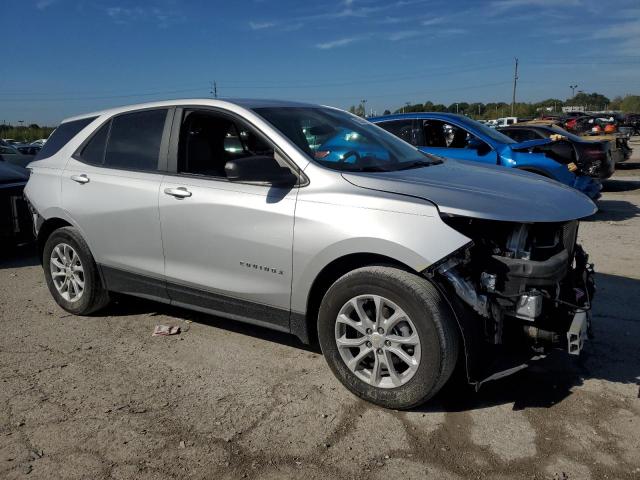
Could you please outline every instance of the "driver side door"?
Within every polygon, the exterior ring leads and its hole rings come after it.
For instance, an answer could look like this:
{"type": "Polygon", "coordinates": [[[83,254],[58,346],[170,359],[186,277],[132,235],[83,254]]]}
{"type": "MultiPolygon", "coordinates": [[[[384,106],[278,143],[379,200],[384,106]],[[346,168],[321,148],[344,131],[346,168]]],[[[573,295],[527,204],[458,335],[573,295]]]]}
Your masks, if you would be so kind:
{"type": "Polygon", "coordinates": [[[227,180],[223,167],[228,160],[255,155],[278,155],[273,144],[237,116],[215,110],[199,110],[177,109],[170,145],[170,172],[165,176],[160,189],[159,209],[165,258],[165,273],[169,295],[173,303],[260,324],[268,323],[271,328],[288,331],[291,288],[293,232],[297,187],[281,187],[255,182],[245,183],[227,180]]]}
{"type": "Polygon", "coordinates": [[[420,133],[422,134],[421,144],[418,148],[422,151],[444,157],[463,160],[480,162],[495,165],[498,161],[498,156],[496,152],[491,146],[475,135],[460,126],[438,120],[419,120],[421,123],[420,133]]]}

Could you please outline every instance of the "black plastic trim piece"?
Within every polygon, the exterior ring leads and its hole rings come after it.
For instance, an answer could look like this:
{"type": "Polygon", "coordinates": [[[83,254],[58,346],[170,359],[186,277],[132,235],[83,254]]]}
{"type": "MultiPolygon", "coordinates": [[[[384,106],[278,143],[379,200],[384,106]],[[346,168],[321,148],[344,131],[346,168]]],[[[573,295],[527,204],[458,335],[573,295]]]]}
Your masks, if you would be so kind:
{"type": "Polygon", "coordinates": [[[290,332],[294,335],[303,343],[307,345],[311,343],[311,332],[308,331],[307,318],[305,314],[292,311],[290,315],[290,332]]]}
{"type": "Polygon", "coordinates": [[[118,268],[100,265],[100,267],[107,290],[154,299],[162,299],[169,300],[165,282],[164,280],[151,277],[144,275],[132,273],[118,268]]]}
{"type": "Polygon", "coordinates": [[[183,306],[190,308],[190,306],[218,315],[265,326],[279,330],[289,332],[289,320],[290,312],[287,310],[222,295],[188,286],[167,282],[167,291],[172,304],[183,306]]]}
{"type": "MultiPolygon", "coordinates": [[[[120,269],[103,265],[99,266],[107,290],[159,301],[177,306],[265,327],[288,333],[291,333],[290,322],[290,314],[288,310],[222,295],[196,288],[171,282],[145,275],[134,273],[120,269]]],[[[302,339],[298,333],[294,332],[298,337],[302,339]]]]}

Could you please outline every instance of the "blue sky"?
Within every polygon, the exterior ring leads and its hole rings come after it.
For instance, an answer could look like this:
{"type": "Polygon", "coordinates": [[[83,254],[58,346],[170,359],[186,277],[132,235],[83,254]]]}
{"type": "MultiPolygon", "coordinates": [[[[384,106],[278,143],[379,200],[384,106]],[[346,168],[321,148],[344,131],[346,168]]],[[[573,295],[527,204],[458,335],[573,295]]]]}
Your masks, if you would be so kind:
{"type": "Polygon", "coordinates": [[[1,0],[3,23],[3,60],[0,64],[0,121],[54,124],[67,116],[112,106],[158,99],[210,96],[210,82],[216,80],[220,97],[279,98],[317,102],[345,108],[366,98],[368,110],[393,109],[407,102],[510,101],[514,56],[520,59],[518,100],[529,101],[570,96],[569,84],[579,84],[578,89],[612,96],[629,93],[640,94],[640,5],[637,0],[495,0],[479,1],[417,0],[218,1],[192,0],[1,0]]]}

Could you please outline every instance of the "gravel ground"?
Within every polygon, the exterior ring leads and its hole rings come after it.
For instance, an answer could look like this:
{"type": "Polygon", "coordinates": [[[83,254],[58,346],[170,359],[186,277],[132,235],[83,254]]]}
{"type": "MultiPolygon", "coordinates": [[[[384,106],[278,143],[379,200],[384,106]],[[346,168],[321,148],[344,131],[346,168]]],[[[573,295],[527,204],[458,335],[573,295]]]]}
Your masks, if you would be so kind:
{"type": "Polygon", "coordinates": [[[640,314],[640,214],[640,141],[635,142],[636,156],[607,182],[599,213],[581,226],[580,238],[596,264],[598,287],[594,320],[595,340],[589,344],[589,353],[576,363],[563,357],[551,359],[515,376],[487,385],[478,393],[446,392],[421,409],[409,412],[386,411],[354,398],[333,378],[321,355],[286,335],[145,301],[124,298],[97,317],[79,318],[66,314],[51,299],[32,251],[25,248],[0,261],[0,478],[218,478],[279,478],[514,479],[640,479],[640,314]],[[171,337],[150,337],[155,324],[180,324],[184,333],[171,337]]]}

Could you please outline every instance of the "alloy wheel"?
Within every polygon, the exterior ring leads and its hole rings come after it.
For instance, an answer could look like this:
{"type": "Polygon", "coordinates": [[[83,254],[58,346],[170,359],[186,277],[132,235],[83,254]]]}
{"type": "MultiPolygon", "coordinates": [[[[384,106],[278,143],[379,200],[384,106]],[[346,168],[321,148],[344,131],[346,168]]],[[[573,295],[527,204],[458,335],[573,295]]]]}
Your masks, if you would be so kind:
{"type": "Polygon", "coordinates": [[[380,388],[395,388],[403,385],[413,377],[419,367],[421,355],[420,340],[414,324],[404,310],[388,299],[378,295],[371,294],[354,297],[344,304],[337,316],[335,327],[335,340],[340,354],[347,367],[359,378],[370,385],[380,388]]]}
{"type": "Polygon", "coordinates": [[[53,248],[50,258],[50,271],[54,286],[63,299],[70,302],[77,302],[82,296],[84,291],[85,283],[84,269],[80,258],[74,248],[65,243],[60,243],[53,248]]]}

